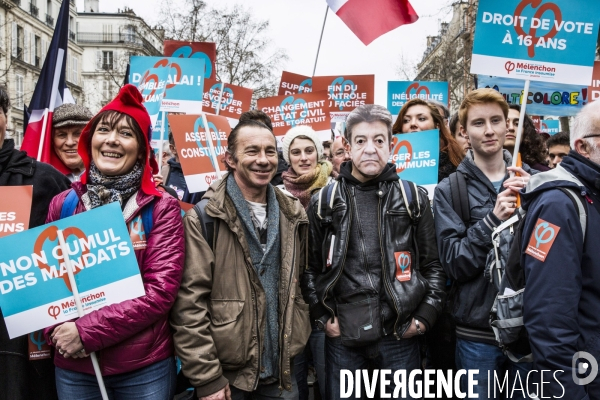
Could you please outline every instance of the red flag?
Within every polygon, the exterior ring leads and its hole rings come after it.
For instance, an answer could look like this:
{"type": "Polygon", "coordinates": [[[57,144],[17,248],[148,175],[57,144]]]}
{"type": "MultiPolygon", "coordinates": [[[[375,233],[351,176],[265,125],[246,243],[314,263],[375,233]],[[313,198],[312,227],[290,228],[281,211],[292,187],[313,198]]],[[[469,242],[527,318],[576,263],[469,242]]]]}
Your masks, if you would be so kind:
{"type": "Polygon", "coordinates": [[[413,23],[418,20],[418,16],[408,0],[326,0],[329,6],[344,22],[363,43],[367,45],[380,36],[400,26],[413,23]]]}

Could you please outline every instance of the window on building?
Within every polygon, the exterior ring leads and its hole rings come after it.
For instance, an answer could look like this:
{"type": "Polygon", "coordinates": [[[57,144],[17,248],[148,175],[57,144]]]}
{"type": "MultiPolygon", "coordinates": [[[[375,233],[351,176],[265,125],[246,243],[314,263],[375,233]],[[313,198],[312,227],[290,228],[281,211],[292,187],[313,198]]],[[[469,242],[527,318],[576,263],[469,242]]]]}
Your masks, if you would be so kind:
{"type": "Polygon", "coordinates": [[[16,147],[19,148],[21,147],[23,139],[23,130],[21,126],[20,126],[16,128],[14,132],[14,137],[13,137],[15,144],[16,147]]]}
{"type": "Polygon", "coordinates": [[[103,42],[107,42],[109,43],[113,42],[112,34],[112,30],[113,26],[110,24],[103,24],[102,28],[103,36],[103,42]]]}
{"type": "Polygon", "coordinates": [[[110,81],[106,80],[103,80],[102,83],[102,89],[103,101],[105,102],[110,101],[112,97],[111,94],[111,88],[110,81]]]}
{"type": "Polygon", "coordinates": [[[76,57],[72,57],[72,71],[71,75],[72,77],[71,81],[75,84],[78,84],[78,60],[76,57]]]}
{"type": "Polygon", "coordinates": [[[34,39],[34,57],[33,64],[37,67],[41,68],[42,65],[41,60],[41,39],[39,36],[35,36],[34,39]]]}
{"type": "Polygon", "coordinates": [[[128,25],[123,28],[123,33],[124,37],[123,39],[127,42],[134,42],[135,40],[135,26],[131,25],[128,25]]]}
{"type": "Polygon", "coordinates": [[[20,60],[23,60],[24,50],[24,28],[19,25],[17,25],[16,33],[17,41],[17,53],[16,57],[20,60]]]}
{"type": "Polygon", "coordinates": [[[113,51],[103,51],[102,54],[102,69],[107,70],[112,70],[113,68],[113,51]]]}
{"type": "Polygon", "coordinates": [[[23,109],[24,103],[24,98],[23,100],[24,92],[24,76],[19,74],[16,74],[15,87],[15,97],[16,95],[15,103],[15,107],[19,109],[23,109]]]}

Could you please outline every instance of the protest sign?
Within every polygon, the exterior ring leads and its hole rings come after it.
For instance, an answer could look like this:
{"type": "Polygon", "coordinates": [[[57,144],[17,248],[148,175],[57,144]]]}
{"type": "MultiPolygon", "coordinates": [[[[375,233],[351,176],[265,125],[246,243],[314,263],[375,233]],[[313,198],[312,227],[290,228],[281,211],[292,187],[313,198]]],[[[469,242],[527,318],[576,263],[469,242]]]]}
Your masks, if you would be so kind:
{"type": "Polygon", "coordinates": [[[539,132],[541,129],[541,117],[539,116],[534,115],[530,115],[531,120],[532,119],[535,129],[539,132]]]}
{"type": "Polygon", "coordinates": [[[216,44],[211,42],[193,42],[170,40],[165,40],[164,43],[163,55],[167,57],[192,58],[198,58],[204,60],[205,64],[205,71],[204,76],[207,78],[212,78],[214,77],[216,54],[216,44]]]}
{"type": "Polygon", "coordinates": [[[139,84],[138,85],[138,89],[142,95],[143,99],[143,103],[151,119],[151,126],[154,127],[159,115],[162,102],[166,88],[168,71],[167,68],[150,68],[143,74],[139,84]]]}
{"type": "Polygon", "coordinates": [[[151,142],[150,143],[157,156],[163,150],[160,149],[161,137],[163,131],[162,127],[163,121],[165,126],[164,131],[164,136],[162,136],[162,142],[168,140],[168,136],[169,128],[168,121],[166,117],[166,112],[160,111],[156,122],[154,126],[153,126],[151,142]]]}
{"type": "Polygon", "coordinates": [[[85,311],[95,310],[104,306],[143,296],[145,291],[129,233],[124,221],[119,203],[115,202],[98,208],[0,239],[1,254],[0,259],[0,303],[9,336],[13,338],[78,317],[77,310],[63,252],[57,241],[60,229],[63,234],[80,296],[85,311]]]}
{"type": "Polygon", "coordinates": [[[203,96],[203,106],[202,111],[223,116],[228,118],[231,128],[235,127],[241,114],[246,111],[250,110],[252,98],[253,90],[246,88],[221,82],[211,79],[206,79],[204,84],[205,90],[203,96]],[[217,106],[220,101],[220,107],[217,106]]]}
{"type": "Polygon", "coordinates": [[[285,71],[283,71],[279,87],[278,95],[288,95],[300,93],[307,93],[312,91],[312,78],[307,76],[297,74],[285,71]]]}
{"type": "Polygon", "coordinates": [[[326,90],[330,101],[330,108],[331,122],[341,122],[345,121],[347,115],[356,108],[362,105],[374,103],[374,91],[375,79],[374,75],[349,75],[345,76],[325,76],[313,77],[313,92],[323,91],[326,90]]]}
{"type": "Polygon", "coordinates": [[[540,123],[540,131],[548,133],[550,135],[554,135],[560,132],[560,121],[558,120],[541,120],[540,123]]]}
{"type": "Polygon", "coordinates": [[[189,192],[193,193],[207,190],[213,181],[220,178],[218,171],[225,171],[226,167],[223,158],[227,148],[227,140],[231,130],[226,117],[208,114],[202,115],[169,115],[168,118],[175,142],[179,158],[189,192]],[[205,116],[208,126],[206,126],[202,118],[205,116]],[[206,133],[207,129],[210,133],[210,138],[206,133]]]}
{"type": "Polygon", "coordinates": [[[296,126],[304,125],[308,125],[319,134],[322,140],[331,140],[331,131],[330,112],[328,94],[323,91],[318,92],[302,93],[286,96],[281,96],[259,99],[257,103],[257,108],[267,114],[271,119],[273,127],[273,131],[279,140],[285,135],[288,130],[296,126]]]}
{"type": "Polygon", "coordinates": [[[433,198],[434,190],[438,180],[439,152],[439,130],[429,130],[406,134],[397,134],[393,135],[393,146],[391,156],[391,162],[396,165],[396,170],[400,178],[406,180],[411,181],[426,188],[429,193],[429,199],[433,198]]]}
{"type": "Polygon", "coordinates": [[[397,116],[404,104],[409,100],[415,98],[419,98],[425,100],[435,100],[449,108],[449,89],[448,82],[414,81],[388,81],[388,93],[387,108],[393,116],[397,116]]]}
{"type": "Polygon", "coordinates": [[[589,101],[596,101],[600,99],[600,61],[595,61],[594,66],[592,77],[592,84],[588,87],[589,97],[589,101]]]}
{"type": "Polygon", "coordinates": [[[22,232],[28,229],[30,217],[32,201],[33,186],[30,185],[26,186],[0,186],[0,237],[8,236],[14,233],[22,232]]]}
{"type": "Polygon", "coordinates": [[[167,69],[167,83],[164,96],[161,105],[161,111],[190,113],[199,112],[202,108],[202,103],[204,75],[200,72],[204,70],[204,60],[197,58],[175,58],[132,56],[130,63],[130,74],[129,79],[131,84],[139,85],[145,71],[151,68],[163,68],[167,69]]]}
{"type": "MultiPolygon", "coordinates": [[[[527,106],[526,110],[528,114],[562,116],[575,116],[589,100],[589,91],[587,85],[566,85],[554,83],[534,81],[530,83],[529,92],[527,98],[527,106]]],[[[522,97],[524,93],[522,80],[487,76],[488,75],[478,75],[478,88],[493,88],[502,94],[508,104],[521,104],[522,97]]]]}
{"type": "Polygon", "coordinates": [[[479,0],[471,67],[471,73],[577,85],[589,85],[592,79],[592,71],[598,34],[598,16],[600,12],[600,2],[585,0],[569,0],[537,1],[527,0],[513,1],[479,0]]]}

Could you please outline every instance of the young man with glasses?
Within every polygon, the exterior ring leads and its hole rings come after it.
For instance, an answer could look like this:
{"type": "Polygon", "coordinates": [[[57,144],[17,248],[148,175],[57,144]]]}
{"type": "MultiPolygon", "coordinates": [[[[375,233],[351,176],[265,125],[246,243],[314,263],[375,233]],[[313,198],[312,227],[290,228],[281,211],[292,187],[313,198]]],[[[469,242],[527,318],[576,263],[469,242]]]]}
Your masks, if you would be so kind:
{"type": "Polygon", "coordinates": [[[350,158],[349,148],[348,144],[346,140],[343,136],[338,136],[333,142],[331,146],[331,161],[333,166],[332,177],[337,178],[340,172],[340,167],[343,162],[350,161],[351,157],[350,158]]]}

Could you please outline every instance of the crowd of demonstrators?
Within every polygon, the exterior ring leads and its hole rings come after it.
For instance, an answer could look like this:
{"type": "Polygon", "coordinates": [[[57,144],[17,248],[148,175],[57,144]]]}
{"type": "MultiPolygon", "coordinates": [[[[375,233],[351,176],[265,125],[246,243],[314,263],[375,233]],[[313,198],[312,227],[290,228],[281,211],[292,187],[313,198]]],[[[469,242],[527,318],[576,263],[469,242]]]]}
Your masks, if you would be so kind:
{"type": "Polygon", "coordinates": [[[293,371],[293,357],[301,353],[310,334],[308,307],[302,299],[299,282],[306,264],[308,223],[304,209],[299,201],[269,184],[277,169],[276,140],[271,130],[263,123],[254,119],[238,123],[230,134],[225,159],[229,173],[210,187],[204,198],[208,200],[200,214],[192,208],[184,217],[186,252],[183,280],[171,315],[176,351],[182,361],[182,367],[200,398],[222,399],[271,398],[297,399],[298,393],[293,371]],[[214,225],[212,241],[204,236],[202,226],[210,216],[214,225]]]}
{"type": "MultiPolygon", "coordinates": [[[[283,183],[283,188],[300,200],[302,206],[306,209],[311,198],[314,193],[331,182],[332,164],[325,159],[324,148],[316,132],[308,126],[299,126],[290,129],[283,138],[283,156],[290,166],[288,171],[282,173],[283,183]]],[[[307,400],[309,396],[308,381],[308,361],[312,359],[322,398],[325,399],[325,349],[325,333],[313,326],[306,350],[295,358],[295,371],[300,400],[307,400]]]]}
{"type": "MultiPolygon", "coordinates": [[[[413,98],[403,106],[395,124],[384,106],[362,105],[348,115],[344,135],[322,143],[314,130],[304,126],[292,128],[284,136],[280,153],[269,117],[259,109],[243,113],[229,137],[225,161],[228,172],[204,193],[189,193],[172,134],[164,151],[161,175],[150,147],[150,120],[135,86],[125,85],[115,99],[94,116],[84,107],[66,104],[54,110],[50,164],[39,163],[16,149],[13,141],[5,138],[9,96],[0,88],[0,186],[34,185],[30,228],[61,219],[68,196],[77,196],[71,215],[119,201],[126,222],[150,208],[153,224],[135,251],[147,295],[101,308],[77,319],[43,330],[54,359],[29,361],[27,336],[10,340],[4,324],[0,329],[0,397],[14,399],[101,398],[88,354],[99,352],[104,380],[111,398],[172,399],[175,393],[175,354],[181,361],[182,370],[201,400],[308,399],[307,368],[312,361],[319,386],[315,398],[340,399],[340,370],[370,369],[415,370],[423,368],[479,370],[475,394],[488,399],[489,377],[508,373],[509,383],[533,370],[568,371],[545,386],[544,394],[594,399],[599,380],[583,387],[571,379],[573,354],[584,350],[600,358],[596,343],[599,320],[593,311],[600,300],[596,276],[600,267],[592,250],[600,221],[600,105],[592,102],[576,118],[572,133],[557,133],[545,142],[525,114],[520,152],[523,166],[511,167],[520,110],[490,88],[468,93],[455,116],[440,104],[413,98]],[[490,310],[498,292],[485,272],[494,230],[517,212],[520,194],[524,211],[521,261],[527,286],[523,306],[530,347],[512,349],[517,357],[533,351],[533,363],[511,361],[499,346],[490,326],[490,310]],[[393,134],[433,130],[440,129],[439,181],[431,209],[426,190],[400,179],[390,159],[393,134]],[[576,204],[562,189],[573,189],[585,206],[585,222],[576,204]],[[546,258],[527,249],[546,239],[546,258]],[[177,199],[197,205],[182,217],[177,199]],[[459,180],[466,189],[465,196],[455,196],[459,180]],[[427,352],[420,351],[424,333],[427,352]],[[548,303],[548,292],[557,297],[548,303]]],[[[466,375],[459,384],[466,391],[466,375]]]]}
{"type": "Polygon", "coordinates": [[[600,262],[597,245],[600,234],[600,102],[594,102],[585,106],[574,122],[571,137],[571,151],[552,172],[532,177],[523,196],[523,207],[527,212],[523,231],[521,260],[524,270],[526,285],[524,297],[524,319],[528,334],[536,370],[565,371],[549,382],[545,389],[545,396],[557,398],[564,396],[575,399],[597,399],[600,395],[600,379],[595,379],[587,384],[577,382],[577,353],[584,350],[596,360],[600,359],[600,348],[598,344],[598,330],[600,319],[597,312],[600,301],[600,262]],[[574,195],[579,197],[585,209],[583,220],[574,201],[565,193],[565,189],[570,189],[574,195]],[[541,242],[545,244],[545,257],[529,251],[529,247],[540,247],[541,242]]]}
{"type": "Polygon", "coordinates": [[[570,134],[567,132],[559,132],[546,140],[546,145],[548,157],[548,166],[551,168],[555,168],[569,153],[571,149],[570,144],[570,134]]]}
{"type": "Polygon", "coordinates": [[[375,369],[411,370],[420,368],[420,357],[417,337],[432,327],[441,310],[445,295],[444,288],[446,277],[439,262],[432,215],[426,193],[412,185],[407,190],[400,182],[394,165],[388,163],[392,146],[392,116],[383,106],[365,105],[357,108],[348,115],[345,136],[350,145],[351,161],[344,163],[331,195],[332,220],[324,224],[318,194],[312,198],[308,211],[310,224],[309,265],[302,278],[303,295],[310,308],[312,320],[326,333],[326,393],[328,399],[340,399],[340,369],[364,369],[369,365],[375,369]],[[413,201],[409,205],[404,193],[411,189],[413,201]]]}
{"type": "Polygon", "coordinates": [[[453,137],[442,115],[437,107],[433,104],[418,98],[407,101],[401,109],[393,127],[393,134],[411,133],[435,129],[439,129],[440,139],[440,146],[438,170],[438,182],[439,182],[454,172],[464,157],[464,152],[461,147],[453,137]]]}
{"type": "MultiPolygon", "coordinates": [[[[53,197],[69,188],[70,182],[63,174],[50,165],[38,162],[21,151],[16,150],[14,140],[6,138],[7,122],[7,113],[11,106],[8,93],[0,87],[0,187],[32,185],[33,189],[32,206],[30,216],[29,228],[33,228],[44,224],[48,208],[53,197]]],[[[57,399],[53,361],[49,359],[29,361],[28,335],[10,339],[5,324],[1,323],[0,329],[0,398],[21,400],[36,399],[57,399]]]]}
{"type": "Polygon", "coordinates": [[[114,202],[120,204],[125,221],[129,222],[139,215],[145,207],[150,207],[153,221],[135,251],[146,294],[141,297],[106,306],[91,312],[73,322],[67,322],[45,330],[47,339],[55,348],[56,383],[59,398],[101,398],[89,353],[101,351],[101,370],[108,394],[115,399],[130,399],[133,391],[139,398],[171,398],[174,394],[176,373],[172,337],[168,320],[169,312],[175,300],[183,270],[184,251],[183,228],[180,215],[180,207],[175,199],[156,190],[151,174],[159,172],[149,144],[150,119],[142,103],[142,96],[134,85],[125,85],[114,100],[105,106],[83,129],[79,143],[79,152],[86,170],[80,182],[74,182],[71,189],[55,196],[50,204],[46,223],[60,219],[69,196],[75,195],[78,200],[73,210],[66,210],[66,215],[77,214],[114,202]]]}
{"type": "MultiPolygon", "coordinates": [[[[546,164],[546,153],[543,138],[537,132],[533,120],[526,113],[524,119],[521,140],[519,148],[519,152],[522,162],[527,164],[532,168],[541,172],[547,171],[550,169],[546,164]]],[[[521,107],[515,104],[509,104],[508,129],[504,148],[513,154],[515,147],[521,107]]]]}
{"type": "MultiPolygon", "coordinates": [[[[479,89],[469,93],[460,106],[459,115],[462,133],[468,137],[472,148],[454,173],[464,180],[468,196],[469,216],[461,216],[457,209],[461,206],[453,203],[453,197],[452,177],[444,180],[436,187],[434,199],[435,227],[441,261],[447,274],[454,282],[455,289],[450,299],[457,335],[456,363],[458,369],[478,369],[476,392],[482,398],[487,398],[490,373],[504,374],[507,369],[512,383],[517,370],[526,373],[531,367],[525,363],[512,363],[496,343],[495,336],[489,324],[490,313],[497,291],[484,272],[489,251],[493,248],[492,231],[515,213],[517,206],[517,193],[526,185],[532,171],[525,163],[522,167],[511,167],[511,154],[504,149],[507,133],[508,105],[500,94],[492,89],[479,89]],[[509,177],[511,172],[519,173],[520,176],[509,177]]],[[[461,379],[461,387],[466,390],[466,379],[461,379]]]]}
{"type": "Polygon", "coordinates": [[[174,156],[174,154],[171,148],[171,141],[169,140],[163,143],[162,154],[161,163],[160,167],[162,172],[162,168],[168,165],[168,161],[174,156]]]}

